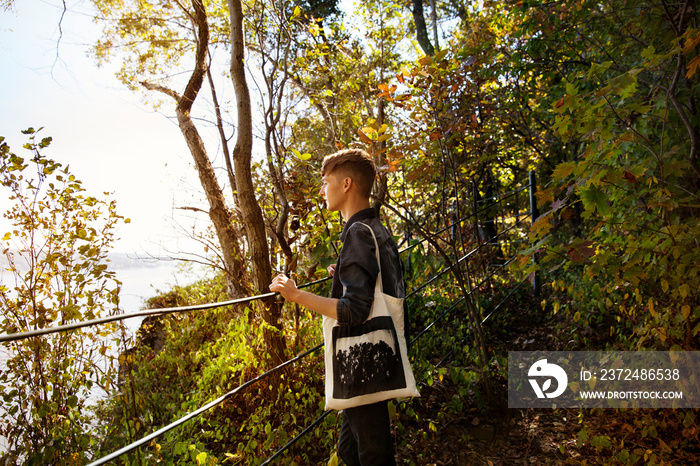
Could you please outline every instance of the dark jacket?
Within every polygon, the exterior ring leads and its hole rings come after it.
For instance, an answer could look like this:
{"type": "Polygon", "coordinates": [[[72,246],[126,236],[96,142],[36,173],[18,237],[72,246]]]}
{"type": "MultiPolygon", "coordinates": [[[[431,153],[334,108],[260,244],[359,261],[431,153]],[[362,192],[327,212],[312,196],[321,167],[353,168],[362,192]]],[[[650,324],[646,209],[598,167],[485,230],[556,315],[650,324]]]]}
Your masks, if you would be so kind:
{"type": "MultiPolygon", "coordinates": [[[[403,276],[403,268],[395,242],[389,232],[377,217],[374,209],[370,208],[357,212],[347,222],[340,236],[343,246],[338,258],[332,284],[331,297],[339,299],[337,307],[339,325],[357,325],[363,323],[369,315],[373,299],[376,280],[379,271],[375,255],[375,245],[370,231],[358,222],[369,225],[375,234],[380,252],[383,290],[385,294],[400,298],[405,298],[405,284],[403,276]]],[[[408,325],[404,328],[408,331],[408,325]]]]}

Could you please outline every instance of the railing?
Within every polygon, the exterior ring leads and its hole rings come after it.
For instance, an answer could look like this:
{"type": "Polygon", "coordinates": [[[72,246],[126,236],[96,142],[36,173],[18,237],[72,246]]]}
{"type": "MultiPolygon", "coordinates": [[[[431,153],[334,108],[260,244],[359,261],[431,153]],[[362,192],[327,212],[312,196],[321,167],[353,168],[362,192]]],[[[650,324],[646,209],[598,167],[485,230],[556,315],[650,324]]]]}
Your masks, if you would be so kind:
{"type": "MultiPolygon", "coordinates": [[[[0,334],[0,342],[14,341],[132,318],[202,310],[248,303],[258,300],[273,297],[278,293],[267,293],[254,296],[215,303],[178,307],[144,310],[58,326],[12,334],[0,334]]],[[[138,440],[93,462],[88,466],[97,466],[113,460],[146,444],[220,404],[243,390],[314,353],[323,347],[322,342],[245,383],[194,411],[138,440]]],[[[498,239],[522,223],[528,214],[534,223],[536,215],[536,205],[534,201],[535,180],[532,171],[527,185],[502,195],[479,200],[484,202],[494,200],[500,202],[528,188],[530,193],[530,211],[513,215],[519,219],[514,224],[500,232],[488,242],[483,242],[454,262],[446,266],[435,275],[405,297],[409,299],[477,253],[484,247],[513,242],[499,242],[498,239]]],[[[446,309],[411,340],[411,345],[432,329],[434,325],[454,310],[499,271],[511,264],[514,259],[512,258],[497,267],[484,277],[463,296],[446,309]]],[[[333,411],[327,411],[322,414],[299,434],[261,464],[265,465],[270,464],[301,439],[333,411]]],[[[470,218],[478,219],[478,214],[484,212],[493,206],[486,206],[457,221],[402,249],[401,254],[409,251],[431,238],[436,237],[449,229],[457,227],[470,218]]],[[[530,277],[526,277],[513,287],[503,299],[480,322],[484,325],[491,317],[530,277]]],[[[326,282],[330,277],[300,285],[300,289],[326,282]]],[[[435,367],[442,365],[452,354],[453,348],[435,367]]],[[[514,217],[502,215],[493,221],[502,220],[514,217]]],[[[533,280],[533,286],[539,286],[536,276],[533,280]]],[[[462,343],[469,337],[467,333],[462,343]]]]}

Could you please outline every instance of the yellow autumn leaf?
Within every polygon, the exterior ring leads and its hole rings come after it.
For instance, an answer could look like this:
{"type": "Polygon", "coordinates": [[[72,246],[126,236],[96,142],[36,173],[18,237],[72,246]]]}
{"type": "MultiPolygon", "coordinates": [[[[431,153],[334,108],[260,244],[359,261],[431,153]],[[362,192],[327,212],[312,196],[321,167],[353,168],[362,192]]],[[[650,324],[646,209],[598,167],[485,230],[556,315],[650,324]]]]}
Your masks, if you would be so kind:
{"type": "Polygon", "coordinates": [[[590,390],[594,389],[597,382],[597,377],[591,377],[587,382],[588,385],[590,390]]]}
{"type": "Polygon", "coordinates": [[[700,34],[698,34],[696,30],[694,35],[692,35],[686,39],[684,46],[683,54],[686,55],[693,51],[697,46],[700,42],[700,34]]]}
{"type": "Polygon", "coordinates": [[[683,305],[681,309],[681,313],[684,319],[688,319],[691,309],[689,305],[683,305]]]}
{"type": "Polygon", "coordinates": [[[367,135],[376,134],[377,132],[377,130],[375,128],[368,126],[364,127],[363,126],[362,131],[367,135]]]}
{"type": "Polygon", "coordinates": [[[333,453],[333,454],[329,460],[328,462],[328,466],[337,466],[339,463],[339,459],[337,455],[337,453],[333,453]]]}
{"type": "Polygon", "coordinates": [[[536,220],[532,225],[529,232],[529,236],[532,240],[536,236],[544,236],[550,231],[553,226],[548,215],[543,215],[536,220]]]}
{"type": "Polygon", "coordinates": [[[659,339],[662,341],[660,342],[665,342],[667,337],[666,333],[667,333],[665,328],[662,327],[658,329],[659,333],[659,339]]]}
{"type": "Polygon", "coordinates": [[[679,359],[680,355],[681,354],[677,351],[675,351],[672,349],[669,353],[671,363],[675,364],[678,359],[679,359]]]}
{"type": "Polygon", "coordinates": [[[359,136],[361,141],[366,144],[372,144],[372,141],[368,136],[362,129],[358,129],[358,136],[359,136]]]}
{"type": "Polygon", "coordinates": [[[654,302],[652,298],[651,297],[648,301],[648,304],[649,310],[653,318],[654,316],[654,319],[657,315],[656,310],[655,312],[654,302]]]}
{"type": "Polygon", "coordinates": [[[692,77],[697,71],[698,70],[698,66],[700,66],[700,55],[694,57],[688,64],[686,68],[687,68],[686,78],[688,79],[692,77]]]}

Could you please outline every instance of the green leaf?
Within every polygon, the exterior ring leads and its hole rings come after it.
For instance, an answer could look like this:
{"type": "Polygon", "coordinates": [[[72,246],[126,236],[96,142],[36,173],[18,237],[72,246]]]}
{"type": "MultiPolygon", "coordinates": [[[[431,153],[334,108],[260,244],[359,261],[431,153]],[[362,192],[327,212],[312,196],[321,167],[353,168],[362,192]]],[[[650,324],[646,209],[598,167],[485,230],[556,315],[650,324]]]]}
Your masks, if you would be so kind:
{"type": "Polygon", "coordinates": [[[596,63],[592,63],[591,68],[588,73],[588,77],[591,78],[600,74],[601,74],[609,69],[608,68],[612,65],[612,61],[607,61],[600,64],[596,63]]]}
{"type": "Polygon", "coordinates": [[[581,430],[577,435],[578,439],[578,444],[581,445],[585,442],[587,442],[589,438],[588,436],[588,432],[584,429],[585,430],[581,430]]]}
{"type": "Polygon", "coordinates": [[[552,174],[553,179],[558,180],[562,180],[571,174],[572,174],[577,164],[573,162],[565,162],[558,165],[554,170],[552,174]]]}
{"type": "Polygon", "coordinates": [[[433,59],[436,63],[437,62],[441,60],[447,55],[448,51],[447,47],[434,55],[433,59]]]}
{"type": "Polygon", "coordinates": [[[637,85],[637,75],[640,71],[635,69],[609,80],[609,88],[621,97],[624,98],[630,97],[636,91],[637,85]]]}
{"type": "Polygon", "coordinates": [[[580,196],[587,210],[592,212],[597,209],[601,215],[605,216],[610,212],[610,207],[607,202],[607,197],[596,185],[591,185],[580,190],[580,196]]]}
{"type": "Polygon", "coordinates": [[[663,59],[663,55],[656,54],[655,46],[651,45],[643,50],[640,56],[648,61],[648,66],[657,66],[663,59]]]}
{"type": "Polygon", "coordinates": [[[650,46],[643,50],[641,54],[642,58],[646,58],[649,59],[653,57],[655,55],[656,51],[654,46],[650,44],[650,46]]]}

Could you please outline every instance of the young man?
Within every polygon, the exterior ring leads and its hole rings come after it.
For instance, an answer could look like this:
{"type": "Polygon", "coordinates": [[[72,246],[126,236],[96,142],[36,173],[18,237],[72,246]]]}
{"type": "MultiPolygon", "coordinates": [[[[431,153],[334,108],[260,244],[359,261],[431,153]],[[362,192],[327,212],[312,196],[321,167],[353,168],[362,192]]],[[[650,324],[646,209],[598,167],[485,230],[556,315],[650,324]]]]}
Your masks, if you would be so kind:
{"type": "MultiPolygon", "coordinates": [[[[328,156],[323,161],[321,194],[325,199],[327,209],[340,212],[346,222],[340,237],[343,245],[336,264],[329,267],[328,271],[333,278],[331,297],[324,297],[297,289],[295,282],[283,275],[277,275],[270,286],[271,291],[278,292],[286,299],[323,315],[337,320],[340,325],[359,325],[368,318],[372,304],[375,285],[379,271],[375,253],[375,243],[371,233],[362,223],[370,226],[376,237],[379,249],[384,293],[400,298],[405,298],[405,291],[402,266],[395,242],[370,205],[369,198],[376,175],[376,170],[372,159],[365,151],[357,149],[347,149],[328,156]]],[[[341,429],[338,448],[339,455],[348,466],[384,466],[395,465],[387,401],[343,410],[341,429]]]]}

